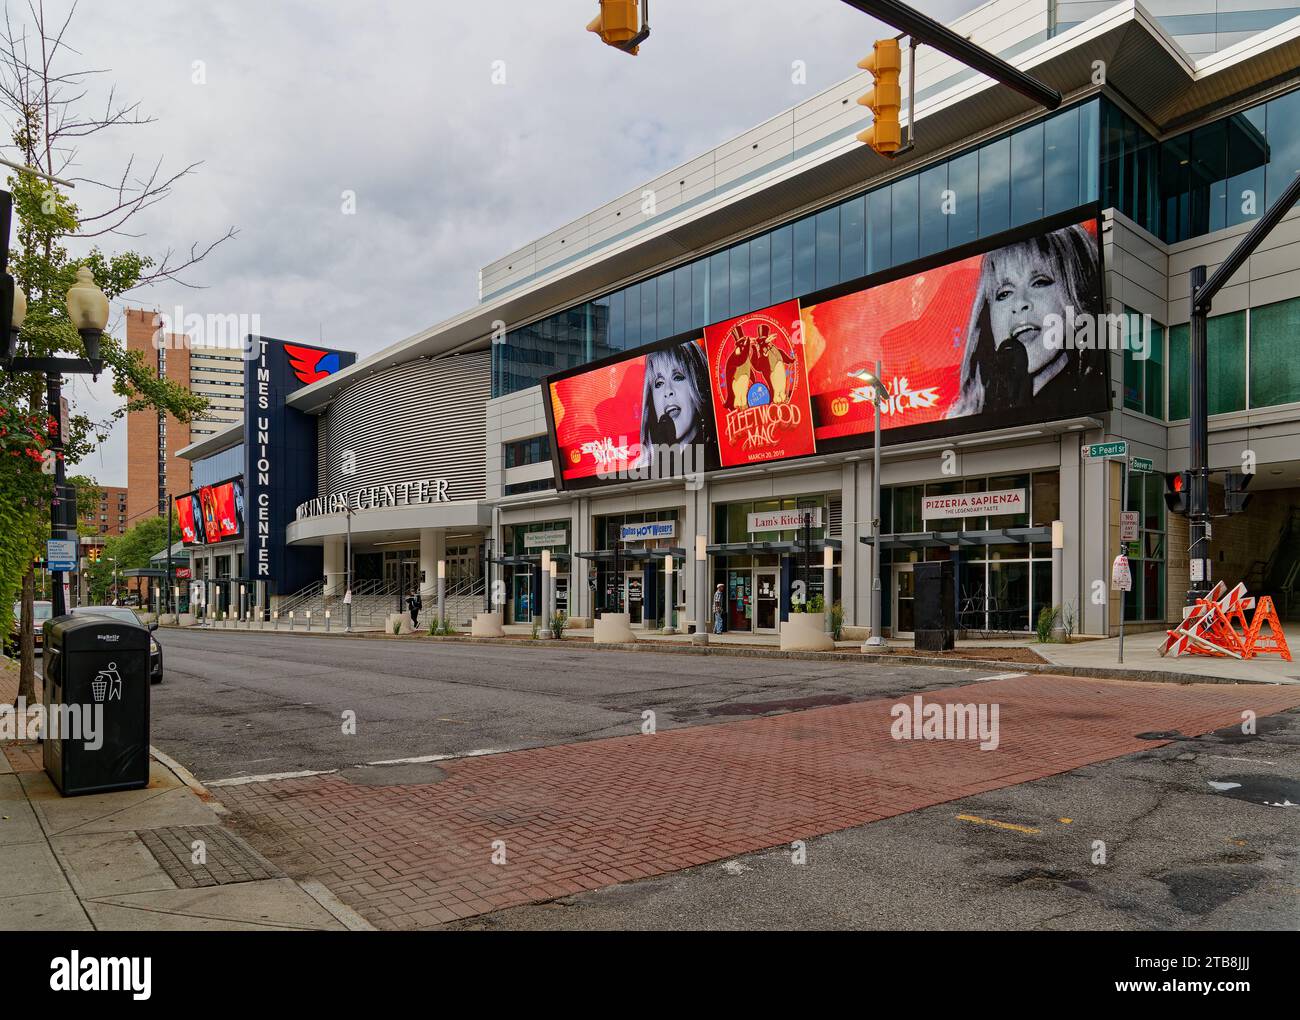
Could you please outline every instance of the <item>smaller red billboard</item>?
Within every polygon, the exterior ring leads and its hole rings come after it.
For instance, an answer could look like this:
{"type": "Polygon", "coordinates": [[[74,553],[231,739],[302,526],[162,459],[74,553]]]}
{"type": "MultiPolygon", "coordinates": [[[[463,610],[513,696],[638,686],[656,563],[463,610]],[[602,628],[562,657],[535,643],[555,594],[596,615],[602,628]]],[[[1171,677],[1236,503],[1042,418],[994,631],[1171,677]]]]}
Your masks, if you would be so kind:
{"type": "Polygon", "coordinates": [[[177,508],[183,543],[188,544],[214,544],[222,541],[240,538],[243,534],[244,505],[242,479],[232,479],[214,485],[204,486],[177,499],[177,508]]]}
{"type": "Polygon", "coordinates": [[[705,327],[705,337],[709,363],[711,391],[722,467],[794,457],[815,452],[814,430],[798,301],[790,301],[705,327]]]}

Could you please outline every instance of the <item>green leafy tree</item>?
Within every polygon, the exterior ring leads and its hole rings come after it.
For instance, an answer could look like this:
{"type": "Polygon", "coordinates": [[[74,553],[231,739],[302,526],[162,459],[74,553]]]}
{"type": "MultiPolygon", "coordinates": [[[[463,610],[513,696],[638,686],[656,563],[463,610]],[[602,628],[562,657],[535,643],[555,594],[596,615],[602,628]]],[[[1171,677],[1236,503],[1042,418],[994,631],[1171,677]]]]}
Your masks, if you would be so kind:
{"type": "MultiPolygon", "coordinates": [[[[84,138],[105,131],[151,123],[136,103],[122,103],[110,89],[105,106],[91,106],[100,69],[76,66],[84,58],[66,41],[77,5],[47,23],[45,0],[31,0],[12,15],[8,8],[0,40],[0,106],[10,115],[10,159],[27,167],[10,176],[18,240],[8,268],[27,297],[28,309],[17,353],[32,356],[82,356],[83,344],[66,313],[65,298],[80,266],[90,267],[100,288],[111,300],[146,285],[170,280],[189,286],[182,276],[235,233],[233,229],[206,245],[195,245],[180,255],[170,248],[155,257],[131,249],[109,253],[100,247],[106,237],[138,238],[126,228],[133,216],[163,200],[197,165],[166,174],[160,161],[140,174],[132,156],[124,168],[83,167],[78,148],[84,138]],[[97,207],[90,210],[73,201],[56,178],[73,176],[97,207]]],[[[72,408],[63,437],[66,462],[75,463],[106,439],[113,422],[132,410],[153,408],[187,422],[206,408],[206,401],[166,379],[138,352],[130,352],[109,327],[100,350],[121,406],[106,420],[96,421],[72,408]]],[[[33,592],[32,554],[49,532],[48,500],[36,497],[5,504],[4,534],[0,541],[0,595],[21,578],[23,638],[20,696],[34,697],[34,662],[29,634],[33,592]]],[[[0,379],[0,405],[21,414],[44,414],[46,397],[44,376],[22,373],[0,379]]],[[[43,484],[28,477],[40,467],[15,460],[14,471],[26,472],[0,482],[0,490],[43,484]]],[[[10,603],[0,603],[0,622],[9,612],[10,603]]]]}
{"type": "Polygon", "coordinates": [[[149,567],[151,558],[166,548],[168,539],[168,519],[160,517],[147,517],[122,535],[110,538],[106,543],[98,561],[87,568],[87,580],[90,598],[93,604],[104,604],[111,600],[115,567],[118,574],[119,592],[127,590],[120,573],[125,570],[149,567]]]}

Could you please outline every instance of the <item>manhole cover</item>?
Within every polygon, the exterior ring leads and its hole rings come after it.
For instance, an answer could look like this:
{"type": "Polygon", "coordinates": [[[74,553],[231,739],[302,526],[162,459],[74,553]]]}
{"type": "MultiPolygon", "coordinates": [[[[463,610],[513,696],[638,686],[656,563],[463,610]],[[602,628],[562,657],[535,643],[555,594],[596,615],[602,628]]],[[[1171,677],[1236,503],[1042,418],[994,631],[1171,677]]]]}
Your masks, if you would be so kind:
{"type": "Polygon", "coordinates": [[[179,826],[137,830],[136,834],[179,888],[191,888],[235,884],[282,877],[283,873],[238,836],[218,824],[197,826],[179,826]]]}
{"type": "Polygon", "coordinates": [[[1271,807],[1300,807],[1300,781],[1290,778],[1265,775],[1230,775],[1207,780],[1213,791],[1225,796],[1271,807]]]}
{"type": "Polygon", "coordinates": [[[441,782],[446,777],[446,771],[431,763],[406,763],[387,765],[359,765],[341,770],[339,774],[344,780],[357,785],[378,786],[425,785],[441,782]]]}

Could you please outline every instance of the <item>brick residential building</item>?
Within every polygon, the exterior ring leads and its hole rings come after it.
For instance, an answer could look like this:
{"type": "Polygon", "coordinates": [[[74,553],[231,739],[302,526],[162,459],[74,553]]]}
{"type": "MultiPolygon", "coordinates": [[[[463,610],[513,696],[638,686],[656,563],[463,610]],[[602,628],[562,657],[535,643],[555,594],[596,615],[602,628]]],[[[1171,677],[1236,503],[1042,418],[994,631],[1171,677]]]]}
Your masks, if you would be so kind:
{"type": "Polygon", "coordinates": [[[168,415],[146,410],[127,413],[128,466],[127,520],[135,524],[153,508],[161,515],[166,515],[168,498],[191,490],[190,463],[175,454],[196,439],[243,420],[243,360],[239,353],[176,334],[166,334],[168,343],[155,343],[155,333],[159,333],[164,319],[155,309],[127,309],[127,347],[142,354],[160,375],[209,399],[208,413],[188,425],[168,415]]]}

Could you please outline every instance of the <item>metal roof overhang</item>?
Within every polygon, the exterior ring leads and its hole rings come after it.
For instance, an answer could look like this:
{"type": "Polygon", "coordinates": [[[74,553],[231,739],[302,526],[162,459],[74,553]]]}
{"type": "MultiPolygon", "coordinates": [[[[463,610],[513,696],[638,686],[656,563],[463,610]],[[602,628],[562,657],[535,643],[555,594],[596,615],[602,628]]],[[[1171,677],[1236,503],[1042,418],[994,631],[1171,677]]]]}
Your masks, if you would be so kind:
{"type": "MultiPolygon", "coordinates": [[[[1049,542],[1051,538],[1051,526],[991,529],[976,531],[935,531],[915,533],[889,534],[880,536],[882,548],[909,548],[942,547],[1007,544],[1020,544],[1034,542],[1049,542]]],[[[863,544],[870,546],[876,544],[873,536],[863,536],[858,539],[863,544]]]]}
{"type": "Polygon", "coordinates": [[[215,454],[236,446],[243,442],[244,424],[240,422],[193,442],[177,451],[174,456],[193,461],[215,454]]]}
{"type": "MultiPolygon", "coordinates": [[[[773,223],[773,209],[782,210],[781,220],[947,156],[1041,113],[1030,100],[986,77],[978,75],[918,103],[915,149],[905,157],[890,161],[855,141],[856,126],[810,153],[729,190],[619,245],[602,247],[555,270],[533,283],[468,309],[292,394],[287,403],[306,412],[321,412],[338,393],[361,378],[418,358],[432,359],[487,346],[496,320],[513,328],[595,296],[625,283],[773,223]]],[[[1186,54],[1153,16],[1132,0],[1126,0],[1012,58],[1011,63],[1060,91],[1071,102],[1102,90],[1094,81],[1097,60],[1105,70],[1105,90],[1122,98],[1157,132],[1170,132],[1212,108],[1221,110],[1247,91],[1293,75],[1300,64],[1300,16],[1197,62],[1186,54]]]]}
{"type": "MultiPolygon", "coordinates": [[[[709,544],[706,551],[711,555],[722,556],[768,553],[797,554],[804,552],[804,542],[796,540],[786,541],[738,542],[709,544]]],[[[810,550],[822,550],[826,548],[842,549],[842,540],[832,538],[814,538],[809,545],[810,550]]]]}
{"type": "Polygon", "coordinates": [[[599,550],[579,552],[572,554],[578,558],[601,562],[626,561],[648,561],[656,558],[665,559],[670,555],[675,559],[684,559],[688,553],[681,547],[662,547],[649,549],[633,547],[621,547],[617,552],[613,550],[599,550]]]}

